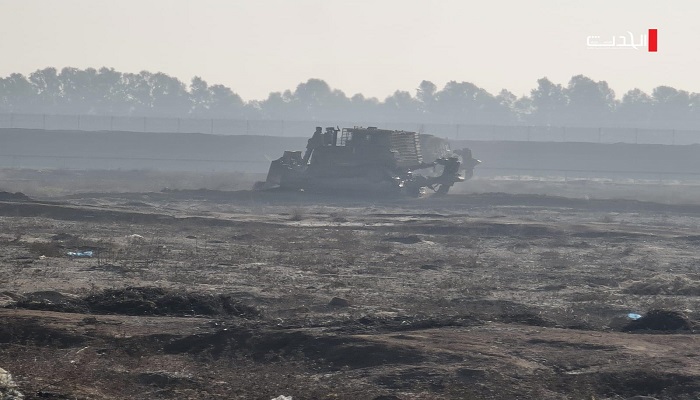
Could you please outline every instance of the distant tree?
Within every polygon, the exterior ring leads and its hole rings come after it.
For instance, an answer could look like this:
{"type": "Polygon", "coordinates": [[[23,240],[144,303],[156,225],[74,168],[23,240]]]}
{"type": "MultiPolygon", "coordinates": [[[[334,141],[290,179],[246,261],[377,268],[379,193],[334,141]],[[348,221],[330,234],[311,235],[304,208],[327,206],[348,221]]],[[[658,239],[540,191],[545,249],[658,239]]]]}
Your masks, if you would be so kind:
{"type": "Polygon", "coordinates": [[[571,78],[567,87],[564,92],[568,100],[568,119],[575,124],[595,124],[599,125],[610,120],[610,118],[616,107],[615,94],[609,87],[606,81],[597,82],[589,78],[582,75],[578,75],[571,78]]]}
{"type": "Polygon", "coordinates": [[[691,119],[691,96],[689,92],[677,89],[667,86],[660,86],[653,89],[652,94],[654,109],[652,116],[652,124],[657,127],[667,126],[668,127],[684,127],[688,125],[691,119]]]}
{"type": "Polygon", "coordinates": [[[449,81],[441,91],[437,92],[435,96],[436,100],[435,103],[434,114],[442,115],[445,121],[449,123],[492,123],[498,119],[503,110],[497,99],[486,91],[469,82],[463,82],[449,81]]]}
{"type": "Polygon", "coordinates": [[[417,118],[420,114],[421,104],[417,99],[413,98],[409,92],[397,90],[394,94],[386,98],[383,104],[382,109],[384,110],[385,120],[389,120],[393,122],[414,122],[419,120],[417,118]]]}
{"type": "Polygon", "coordinates": [[[90,68],[83,70],[77,68],[67,67],[62,69],[58,77],[61,81],[62,93],[62,104],[61,111],[68,110],[72,113],[85,114],[93,114],[97,112],[98,100],[103,102],[104,98],[98,99],[97,92],[98,89],[94,77],[97,72],[94,68],[90,68]]]}
{"type": "Polygon", "coordinates": [[[193,116],[205,118],[231,118],[334,121],[367,124],[389,122],[463,124],[499,124],[522,123],[538,125],[573,125],[604,126],[609,124],[639,127],[697,129],[700,125],[700,94],[659,85],[650,95],[638,89],[629,90],[619,101],[606,81],[597,81],[582,75],[573,76],[565,88],[545,77],[538,80],[530,95],[519,98],[505,88],[495,96],[472,83],[449,81],[440,91],[435,84],[426,80],[420,82],[413,97],[409,92],[398,90],[381,101],[357,93],[350,98],[321,79],[310,79],[291,90],[270,93],[266,99],[245,102],[230,88],[220,84],[211,85],[196,75],[187,86],[177,78],[158,72],[123,73],[107,67],[82,69],[67,67],[59,70],[50,67],[35,71],[28,76],[16,73],[0,79],[0,112],[154,116],[174,117],[193,116]]]}
{"type": "Polygon", "coordinates": [[[517,96],[506,89],[502,89],[496,97],[496,101],[499,107],[494,112],[494,117],[496,121],[491,122],[495,124],[504,123],[510,123],[517,122],[519,119],[515,108],[518,100],[517,96]]]}
{"type": "Polygon", "coordinates": [[[37,101],[36,90],[29,80],[24,75],[17,73],[13,73],[9,77],[5,78],[0,81],[0,104],[5,112],[33,112],[37,105],[37,101]]]}
{"type": "Polygon", "coordinates": [[[531,121],[531,117],[534,111],[534,106],[532,98],[528,96],[523,96],[515,101],[512,106],[513,117],[517,122],[522,123],[527,123],[531,121]]]}
{"type": "Polygon", "coordinates": [[[615,114],[616,119],[620,125],[634,127],[648,127],[654,110],[653,98],[641,90],[636,88],[628,91],[624,94],[615,114]]]}
{"type": "Polygon", "coordinates": [[[363,124],[366,121],[381,121],[380,103],[378,99],[374,98],[367,98],[363,95],[358,93],[352,96],[349,101],[349,107],[348,120],[356,121],[363,124]]]}
{"type": "Polygon", "coordinates": [[[190,85],[191,114],[195,116],[209,116],[211,113],[211,109],[213,97],[210,89],[206,81],[199,77],[196,76],[192,78],[190,85]]]}
{"type": "Polygon", "coordinates": [[[434,107],[436,99],[437,86],[433,83],[429,81],[424,80],[420,84],[417,90],[416,98],[421,104],[421,113],[426,114],[434,112],[434,107]]]}
{"type": "Polygon", "coordinates": [[[260,103],[260,110],[261,108],[263,118],[272,119],[290,119],[291,117],[292,108],[299,106],[293,103],[293,97],[290,90],[286,90],[285,92],[273,92],[268,95],[268,98],[260,103]]]}
{"type": "Polygon", "coordinates": [[[314,120],[322,119],[324,116],[324,108],[328,106],[331,101],[332,91],[330,87],[325,81],[318,79],[310,79],[306,82],[298,85],[292,96],[292,101],[298,105],[301,110],[305,113],[305,117],[314,120]]]}
{"type": "Polygon", "coordinates": [[[296,89],[291,95],[291,99],[290,103],[295,108],[301,112],[305,119],[318,120],[331,120],[342,119],[345,115],[345,108],[351,103],[346,95],[340,90],[332,90],[328,84],[324,81],[319,79],[309,79],[307,82],[299,84],[296,89]]]}
{"type": "Polygon", "coordinates": [[[235,93],[229,88],[219,84],[209,86],[210,98],[210,111],[211,115],[221,118],[241,118],[244,114],[245,103],[240,96],[235,93]]]}
{"type": "Polygon", "coordinates": [[[700,94],[696,93],[691,93],[689,97],[690,102],[689,109],[690,107],[689,116],[689,125],[684,128],[689,129],[697,129],[700,125],[700,94]]]}
{"type": "Polygon", "coordinates": [[[29,80],[33,87],[36,97],[35,108],[36,106],[36,112],[49,113],[57,109],[62,101],[62,84],[58,76],[58,71],[54,68],[44,68],[46,69],[36,71],[29,75],[29,80]]]}
{"type": "Polygon", "coordinates": [[[162,73],[157,73],[148,75],[148,82],[151,88],[152,108],[152,112],[157,115],[166,116],[183,116],[188,114],[191,108],[191,102],[189,94],[186,90],[185,84],[178,79],[162,73]]]}
{"type": "Polygon", "coordinates": [[[517,101],[517,97],[511,92],[506,89],[502,89],[496,97],[498,104],[506,108],[511,109],[516,101],[517,101]]]}
{"type": "Polygon", "coordinates": [[[538,87],[531,91],[532,107],[532,112],[530,115],[530,122],[534,124],[552,125],[561,124],[565,121],[565,115],[568,103],[568,99],[561,85],[552,83],[548,78],[544,77],[537,81],[538,87]]]}
{"type": "Polygon", "coordinates": [[[95,87],[94,95],[97,102],[95,109],[95,114],[125,114],[129,112],[128,100],[122,84],[122,73],[110,68],[104,67],[99,69],[93,77],[93,84],[95,87]]]}
{"type": "Polygon", "coordinates": [[[126,73],[122,75],[123,88],[124,92],[124,96],[128,99],[126,107],[128,109],[127,113],[133,115],[150,115],[153,105],[151,89],[149,78],[152,74],[146,71],[143,71],[137,74],[131,73],[126,73]]]}

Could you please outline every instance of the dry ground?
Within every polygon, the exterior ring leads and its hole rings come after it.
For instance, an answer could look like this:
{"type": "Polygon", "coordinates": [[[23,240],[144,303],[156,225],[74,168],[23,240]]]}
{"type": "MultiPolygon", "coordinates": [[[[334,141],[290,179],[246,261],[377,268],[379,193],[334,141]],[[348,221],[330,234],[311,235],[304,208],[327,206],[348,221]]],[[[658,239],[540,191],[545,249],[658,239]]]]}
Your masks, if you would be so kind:
{"type": "Polygon", "coordinates": [[[288,194],[197,190],[141,193],[83,193],[34,201],[8,196],[0,204],[0,296],[0,366],[13,374],[26,398],[104,399],[203,398],[269,399],[283,394],[298,399],[470,399],[622,399],[640,395],[672,399],[697,399],[700,394],[700,356],[697,324],[700,301],[700,206],[649,203],[632,200],[589,200],[531,195],[463,194],[417,199],[325,198],[302,193],[288,194]],[[92,250],[93,258],[70,258],[66,252],[92,250]],[[627,313],[646,315],[634,324],[627,313]],[[655,320],[653,310],[668,311],[655,320]]]}

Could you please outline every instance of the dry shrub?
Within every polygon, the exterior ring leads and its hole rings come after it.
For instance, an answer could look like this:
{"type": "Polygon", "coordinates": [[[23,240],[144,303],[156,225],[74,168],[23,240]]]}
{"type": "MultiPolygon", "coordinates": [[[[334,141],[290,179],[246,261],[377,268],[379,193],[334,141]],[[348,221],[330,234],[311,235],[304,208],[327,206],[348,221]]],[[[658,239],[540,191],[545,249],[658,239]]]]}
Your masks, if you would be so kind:
{"type": "Polygon", "coordinates": [[[331,217],[331,221],[337,223],[341,223],[348,222],[347,214],[346,214],[342,212],[335,212],[328,215],[331,217]]]}
{"type": "Polygon", "coordinates": [[[305,211],[301,208],[295,208],[291,210],[290,215],[290,220],[293,221],[300,221],[306,218],[305,211]]]}
{"type": "Polygon", "coordinates": [[[657,275],[645,281],[635,281],[628,285],[624,290],[625,293],[639,295],[670,295],[693,296],[700,296],[700,281],[690,279],[684,276],[664,275],[657,275]]]}
{"type": "Polygon", "coordinates": [[[609,214],[607,214],[601,218],[601,222],[604,223],[611,223],[615,222],[615,220],[613,216],[609,214]]]}
{"type": "Polygon", "coordinates": [[[28,244],[28,248],[34,255],[39,256],[54,257],[58,257],[62,256],[63,252],[62,246],[58,243],[54,242],[33,242],[28,244]]]}

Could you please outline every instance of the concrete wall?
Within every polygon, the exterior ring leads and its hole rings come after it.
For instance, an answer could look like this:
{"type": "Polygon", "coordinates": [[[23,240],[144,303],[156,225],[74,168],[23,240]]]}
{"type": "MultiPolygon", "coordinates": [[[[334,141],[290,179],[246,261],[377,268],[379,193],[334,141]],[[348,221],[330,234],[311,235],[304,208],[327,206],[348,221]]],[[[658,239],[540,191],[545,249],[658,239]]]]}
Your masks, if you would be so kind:
{"type": "MultiPolygon", "coordinates": [[[[92,132],[80,131],[54,131],[19,129],[0,129],[0,168],[120,169],[157,169],[162,170],[267,172],[270,160],[280,157],[284,150],[304,150],[308,137],[230,136],[184,133],[92,132]]],[[[490,141],[452,141],[452,148],[470,147],[475,157],[484,161],[477,169],[476,177],[514,175],[601,178],[681,180],[697,180],[700,176],[700,145],[671,146],[663,145],[577,143],[490,141]]]]}

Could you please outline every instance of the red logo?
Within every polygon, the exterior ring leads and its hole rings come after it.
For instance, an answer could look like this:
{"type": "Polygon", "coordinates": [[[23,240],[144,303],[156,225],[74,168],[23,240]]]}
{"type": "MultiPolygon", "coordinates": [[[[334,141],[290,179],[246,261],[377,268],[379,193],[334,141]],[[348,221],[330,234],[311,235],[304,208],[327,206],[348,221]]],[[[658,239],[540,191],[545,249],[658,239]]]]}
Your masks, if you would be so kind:
{"type": "Polygon", "coordinates": [[[658,42],[657,33],[657,29],[649,29],[648,32],[648,51],[651,52],[657,52],[657,40],[658,42]]]}

